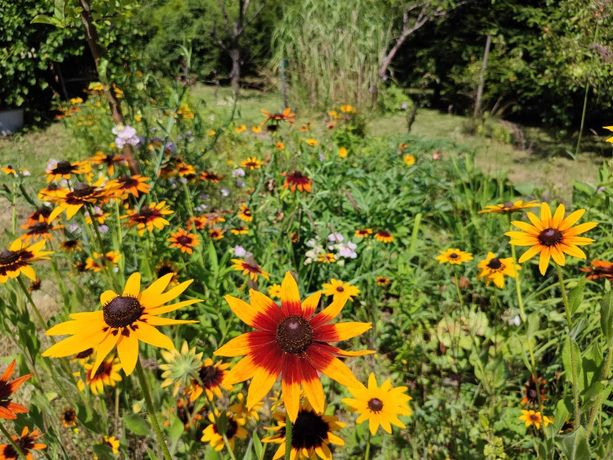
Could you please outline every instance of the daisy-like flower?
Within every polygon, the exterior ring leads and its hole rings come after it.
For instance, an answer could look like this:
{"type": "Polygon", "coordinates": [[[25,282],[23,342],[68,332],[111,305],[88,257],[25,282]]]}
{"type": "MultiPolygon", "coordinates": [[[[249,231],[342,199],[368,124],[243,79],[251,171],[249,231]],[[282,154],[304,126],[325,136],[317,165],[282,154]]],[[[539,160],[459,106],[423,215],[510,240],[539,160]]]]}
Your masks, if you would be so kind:
{"type": "Polygon", "coordinates": [[[276,299],[280,299],[281,297],[281,285],[279,284],[274,284],[268,288],[268,294],[271,298],[276,299]]]}
{"type": "Polygon", "coordinates": [[[365,238],[373,234],[373,230],[369,228],[364,228],[362,229],[357,229],[354,234],[356,237],[361,238],[365,238]]]}
{"type": "MultiPolygon", "coordinates": [[[[294,422],[293,420],[290,459],[295,460],[313,460],[319,457],[324,460],[332,460],[332,454],[328,445],[345,446],[342,438],[334,434],[346,425],[333,416],[322,415],[307,405],[303,405],[300,409],[294,422]]],[[[278,412],[274,414],[277,424],[273,429],[273,434],[263,439],[264,443],[279,444],[279,447],[273,456],[273,460],[281,459],[285,456],[286,448],[286,422],[284,414],[278,412]]]]}
{"type": "Polygon", "coordinates": [[[253,214],[251,210],[248,207],[246,203],[242,203],[237,214],[238,218],[243,221],[246,222],[252,222],[253,220],[253,214]]]}
{"type": "Polygon", "coordinates": [[[255,134],[260,134],[262,132],[262,128],[259,126],[253,126],[251,129],[251,131],[255,134]]]}
{"type": "Polygon", "coordinates": [[[210,228],[208,232],[210,238],[214,240],[219,240],[223,239],[224,235],[224,233],[222,229],[218,228],[210,228]]]}
{"type": "Polygon", "coordinates": [[[344,147],[339,147],[338,152],[338,156],[343,159],[348,157],[348,149],[344,147]]]}
{"type": "Polygon", "coordinates": [[[375,279],[375,283],[379,286],[384,287],[388,286],[391,282],[391,281],[388,277],[384,276],[377,276],[375,279]]]}
{"type": "Polygon", "coordinates": [[[380,230],[375,233],[375,234],[374,238],[378,241],[388,244],[394,241],[394,237],[389,231],[385,230],[380,230]]]}
{"type": "Polygon", "coordinates": [[[39,240],[50,240],[52,237],[52,232],[61,229],[62,225],[55,225],[42,215],[40,215],[37,221],[32,221],[29,219],[27,223],[21,226],[26,232],[18,238],[28,243],[39,240]]]}
{"type": "Polygon", "coordinates": [[[465,262],[471,261],[473,258],[472,254],[461,250],[456,248],[450,248],[441,252],[435,259],[441,264],[448,263],[454,265],[459,265],[465,262]]]}
{"type": "Polygon", "coordinates": [[[97,272],[101,271],[104,267],[110,266],[117,265],[121,257],[121,254],[115,251],[110,251],[104,254],[93,252],[92,257],[88,257],[86,260],[85,269],[90,271],[97,272]]]}
{"type": "Polygon", "coordinates": [[[256,263],[252,260],[232,259],[232,269],[240,272],[244,275],[249,277],[252,281],[257,281],[258,277],[260,276],[268,280],[269,278],[269,273],[264,270],[256,263]]]}
{"type": "Polygon", "coordinates": [[[112,436],[106,436],[106,434],[103,438],[103,444],[109,447],[114,455],[118,455],[119,453],[120,446],[120,442],[116,437],[112,436]]]}
{"type": "Polygon", "coordinates": [[[389,379],[384,381],[382,385],[378,386],[374,373],[370,373],[368,380],[368,387],[361,386],[354,388],[348,388],[353,397],[342,400],[351,410],[359,413],[359,416],[355,423],[360,424],[368,419],[370,434],[375,435],[380,425],[387,433],[391,433],[391,424],[400,428],[405,428],[405,425],[399,420],[398,416],[409,416],[413,413],[408,404],[412,398],[406,394],[408,388],[403,386],[393,388],[389,379]]]}
{"type": "Polygon", "coordinates": [[[188,388],[201,367],[203,352],[197,353],[196,348],[189,348],[187,341],[183,341],[180,350],[175,349],[168,351],[164,349],[161,353],[166,363],[159,366],[163,372],[162,375],[163,381],[160,387],[164,388],[173,385],[173,396],[177,395],[180,389],[188,388]]]}
{"type": "Polygon", "coordinates": [[[416,161],[416,158],[411,154],[406,154],[405,156],[404,154],[403,160],[405,164],[406,165],[410,167],[414,165],[416,161]]]}
{"type": "Polygon", "coordinates": [[[151,232],[155,229],[161,230],[170,223],[164,217],[173,213],[166,205],[165,201],[158,203],[150,203],[149,205],[143,206],[139,210],[133,209],[128,211],[127,217],[129,226],[137,227],[138,235],[143,235],[145,231],[151,232]]]}
{"type": "Polygon", "coordinates": [[[275,148],[278,150],[284,150],[285,148],[285,144],[283,142],[279,141],[275,143],[275,148]]]}
{"type": "Polygon", "coordinates": [[[9,175],[17,176],[17,174],[18,174],[16,169],[10,165],[8,165],[0,168],[0,172],[1,170],[4,174],[9,175]]]}
{"type": "Polygon", "coordinates": [[[348,114],[352,113],[356,113],[356,110],[352,105],[348,104],[344,104],[339,107],[339,108],[342,113],[348,113],[348,114]]]}
{"type": "Polygon", "coordinates": [[[527,406],[541,407],[546,399],[546,389],[547,381],[542,377],[531,374],[530,378],[524,385],[524,394],[520,405],[527,406]]]}
{"type": "Polygon", "coordinates": [[[171,243],[169,247],[178,248],[182,253],[192,254],[195,247],[199,246],[200,242],[200,239],[198,235],[193,233],[190,233],[183,229],[180,229],[175,232],[171,234],[170,238],[167,240],[171,243]]]}
{"type": "Polygon", "coordinates": [[[232,412],[228,411],[223,416],[216,408],[214,413],[209,411],[208,419],[210,423],[204,430],[202,434],[201,441],[209,444],[214,450],[218,452],[224,449],[225,445],[223,438],[224,434],[231,448],[234,449],[236,439],[246,439],[249,433],[244,427],[246,421],[242,418],[236,418],[232,412]]]}
{"type": "Polygon", "coordinates": [[[216,351],[214,355],[231,357],[247,355],[232,368],[227,377],[227,382],[232,384],[251,379],[247,400],[247,408],[252,407],[268,393],[277,379],[281,376],[282,397],[287,411],[292,421],[296,420],[300,405],[300,388],[304,390],[306,397],[316,412],[324,412],[324,395],[319,373],[324,374],[343,385],[358,386],[357,381],[350,369],[337,358],[341,356],[357,356],[372,353],[368,350],[352,352],[345,351],[330,344],[347,340],[363,333],[372,327],[370,323],[348,322],[332,324],[333,319],[340,314],[347,298],[335,298],[329,306],[319,313],[314,314],[322,293],[318,292],[301,301],[297,283],[289,272],[282,281],[281,306],[260,292],[250,289],[250,304],[229,295],[225,298],[233,312],[244,322],[256,330],[236,337],[216,351]]]}
{"type": "Polygon", "coordinates": [[[213,400],[214,396],[222,397],[221,389],[228,391],[232,389],[232,385],[229,385],[226,381],[227,371],[229,364],[225,363],[215,362],[209,358],[203,361],[197,371],[197,379],[193,379],[191,386],[188,391],[190,401],[194,401],[200,397],[204,391],[208,400],[213,400]]]}
{"type": "Polygon", "coordinates": [[[329,283],[323,283],[323,294],[328,296],[339,297],[345,297],[349,299],[353,299],[353,297],[358,296],[360,292],[358,288],[352,284],[343,282],[343,281],[332,278],[329,283]]]}
{"type": "Polygon", "coordinates": [[[282,121],[285,121],[291,124],[295,122],[296,117],[295,113],[290,109],[292,108],[287,107],[281,112],[271,113],[263,109],[262,108],[261,113],[266,117],[264,123],[268,123],[277,124],[282,121]]]}
{"type": "Polygon", "coordinates": [[[177,173],[180,177],[184,177],[190,179],[190,178],[194,178],[196,175],[196,171],[194,166],[183,161],[181,161],[177,164],[176,169],[177,173]]]}
{"type": "Polygon", "coordinates": [[[522,415],[518,418],[524,422],[526,427],[535,426],[536,429],[540,429],[542,424],[543,427],[545,427],[552,423],[552,419],[550,417],[543,415],[540,411],[528,410],[522,410],[522,415]]]}
{"type": "Polygon", "coordinates": [[[247,130],[247,126],[244,124],[242,124],[240,125],[234,129],[237,134],[240,134],[246,131],[247,130]]]}
{"type": "Polygon", "coordinates": [[[62,212],[66,211],[66,217],[69,221],[84,205],[96,205],[105,203],[110,198],[109,189],[102,184],[104,184],[104,179],[102,178],[92,185],[80,182],[75,185],[72,190],[66,189],[59,189],[54,192],[53,196],[48,197],[48,200],[57,203],[57,207],[52,211],[49,217],[49,221],[55,220],[62,212]]]}
{"type": "Polygon", "coordinates": [[[315,147],[320,144],[319,143],[316,139],[313,138],[309,138],[304,141],[308,146],[313,147],[315,147]]]}
{"type": "Polygon", "coordinates": [[[512,225],[521,231],[511,231],[504,233],[511,238],[510,243],[516,246],[531,246],[519,259],[520,264],[539,254],[539,271],[544,276],[551,258],[559,266],[565,266],[565,254],[583,259],[587,257],[579,246],[592,244],[593,240],[589,238],[577,236],[592,229],[597,226],[597,222],[588,222],[574,226],[584,213],[586,209],[579,209],[565,217],[565,206],[560,203],[552,217],[550,206],[546,203],[542,203],[540,211],[540,218],[530,212],[526,213],[531,223],[520,221],[513,221],[512,225]]]}
{"type": "Polygon", "coordinates": [[[48,182],[58,181],[65,178],[67,180],[71,178],[75,175],[91,173],[91,168],[88,162],[84,161],[82,162],[78,162],[58,161],[60,162],[51,161],[48,165],[46,172],[48,182]]]}
{"type": "Polygon", "coordinates": [[[322,253],[317,256],[317,260],[319,263],[330,264],[336,262],[336,257],[333,253],[329,252],[326,252],[322,253]]]}
{"type": "Polygon", "coordinates": [[[519,268],[514,262],[513,258],[498,258],[493,252],[488,252],[486,259],[479,262],[478,267],[481,271],[478,278],[484,278],[487,284],[492,281],[499,288],[503,288],[505,284],[505,275],[515,279],[519,268]]]}
{"type": "Polygon", "coordinates": [[[76,239],[70,239],[62,242],[61,245],[62,249],[63,249],[68,252],[74,251],[80,248],[80,241],[76,239]]]}
{"type": "Polygon", "coordinates": [[[585,277],[590,280],[607,279],[613,281],[613,262],[602,260],[597,259],[592,261],[590,267],[584,267],[579,270],[589,274],[585,277]]]}
{"type": "MultiPolygon", "coordinates": [[[[30,432],[28,427],[24,426],[20,436],[12,436],[13,442],[18,445],[21,451],[25,456],[26,460],[33,460],[33,456],[32,451],[39,450],[43,450],[47,447],[44,443],[37,442],[42,434],[36,429],[30,432]]],[[[11,444],[0,444],[0,460],[17,460],[22,457],[20,455],[11,444]]]]}
{"type": "Polygon", "coordinates": [[[92,371],[94,375],[102,362],[111,351],[116,347],[123,370],[129,376],[135,368],[138,358],[139,340],[151,345],[170,350],[174,348],[172,341],[155,327],[158,326],[193,323],[196,321],[180,320],[159,317],[161,315],[197,303],[200,299],[192,299],[169,305],[167,303],[182,294],[192,282],[191,280],[182,283],[177,286],[165,291],[172,277],[171,273],[155,281],[146,289],[141,292],[141,275],[137,272],[129,276],[121,296],[111,290],[104,291],[100,298],[102,310],[70,314],[71,320],[57,325],[47,331],[46,335],[68,335],[72,336],[55,344],[42,353],[44,357],[63,357],[78,353],[88,348],[95,348],[96,356],[92,371]]]}
{"type": "Polygon", "coordinates": [[[147,182],[150,178],[139,175],[135,175],[129,176],[125,175],[114,180],[109,183],[109,188],[116,197],[125,200],[131,195],[135,198],[139,198],[143,194],[147,194],[150,190],[150,186],[147,182]]]}
{"type": "Polygon", "coordinates": [[[45,239],[31,245],[17,238],[9,247],[4,249],[0,253],[0,285],[8,281],[6,280],[16,278],[21,274],[33,281],[37,279],[36,274],[31,264],[36,261],[46,259],[54,252],[50,251],[44,251],[45,239]]]}
{"type": "Polygon", "coordinates": [[[115,166],[125,161],[124,160],[123,157],[118,155],[112,154],[107,154],[101,151],[97,151],[92,157],[87,160],[94,165],[105,165],[109,176],[113,176],[115,172],[115,166]]]}
{"type": "Polygon", "coordinates": [[[77,425],[77,416],[76,411],[72,408],[68,408],[63,411],[61,418],[63,426],[69,428],[69,427],[73,427],[77,425]]]}
{"type": "Polygon", "coordinates": [[[11,397],[21,385],[31,378],[31,374],[27,374],[16,378],[10,381],[12,375],[16,364],[15,359],[8,365],[0,379],[0,419],[13,420],[17,419],[17,414],[24,414],[28,412],[27,408],[20,404],[12,402],[11,397]]]}
{"type": "Polygon", "coordinates": [[[235,235],[244,235],[249,233],[249,228],[245,226],[240,226],[231,229],[230,232],[235,235]]]}
{"type": "Polygon", "coordinates": [[[506,214],[518,211],[525,209],[529,209],[539,207],[541,203],[538,201],[529,201],[517,200],[515,201],[510,201],[500,204],[491,205],[487,205],[480,213],[501,213],[506,214]]]}
{"type": "Polygon", "coordinates": [[[259,169],[262,167],[263,163],[262,161],[253,156],[241,161],[240,165],[244,168],[246,168],[250,170],[254,170],[259,169]]]}
{"type": "Polygon", "coordinates": [[[297,189],[299,192],[311,192],[313,180],[299,171],[295,171],[288,173],[284,173],[285,179],[283,187],[294,193],[297,189]]]}
{"type": "MultiPolygon", "coordinates": [[[[84,367],[85,381],[79,379],[77,382],[77,386],[80,391],[84,391],[87,385],[92,393],[92,394],[97,395],[104,394],[104,386],[115,387],[122,379],[120,372],[121,366],[119,359],[113,357],[103,360],[96,370],[93,373],[94,362],[84,362],[84,367]]],[[[80,377],[81,373],[77,372],[75,376],[80,377]]]]}
{"type": "Polygon", "coordinates": [[[214,183],[219,183],[223,178],[223,176],[217,174],[211,171],[204,171],[200,173],[199,178],[204,181],[214,183]]]}

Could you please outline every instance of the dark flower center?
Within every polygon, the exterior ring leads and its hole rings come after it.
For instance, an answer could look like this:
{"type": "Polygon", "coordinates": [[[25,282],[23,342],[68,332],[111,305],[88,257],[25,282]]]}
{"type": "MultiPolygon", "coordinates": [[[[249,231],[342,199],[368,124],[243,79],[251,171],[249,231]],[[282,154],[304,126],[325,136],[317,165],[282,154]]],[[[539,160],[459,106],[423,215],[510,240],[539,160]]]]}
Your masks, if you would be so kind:
{"type": "Polygon", "coordinates": [[[127,189],[136,186],[138,186],[138,181],[129,176],[123,176],[118,179],[118,181],[121,185],[123,189],[127,189]]]}
{"type": "Polygon", "coordinates": [[[503,203],[503,208],[508,209],[512,208],[514,205],[514,203],[510,201],[503,203]]]}
{"type": "Polygon", "coordinates": [[[70,423],[70,422],[74,422],[76,419],[76,412],[73,410],[75,409],[68,409],[64,411],[63,416],[64,421],[70,423]]]}
{"type": "Polygon", "coordinates": [[[157,276],[158,278],[163,276],[169,273],[174,273],[175,271],[171,265],[167,264],[163,264],[158,268],[157,272],[157,276]]]}
{"type": "Polygon", "coordinates": [[[459,258],[459,255],[456,253],[452,253],[448,256],[452,259],[456,259],[459,258]]]}
{"type": "Polygon", "coordinates": [[[144,309],[136,298],[125,296],[116,297],[103,307],[103,317],[106,324],[113,328],[125,327],[130,325],[134,322],[139,319],[144,309]]]}
{"type": "Polygon", "coordinates": [[[545,246],[553,246],[561,242],[563,238],[563,234],[559,230],[551,228],[547,228],[539,233],[538,239],[541,244],[545,246]]]}
{"type": "Polygon", "coordinates": [[[221,381],[223,375],[223,371],[214,366],[202,366],[199,371],[199,377],[203,385],[208,388],[218,385],[221,381]]]}
{"type": "Polygon", "coordinates": [[[75,185],[73,192],[70,192],[72,196],[80,198],[85,197],[91,195],[95,188],[86,184],[82,183],[79,183],[75,185]]]}
{"type": "Polygon", "coordinates": [[[92,381],[98,378],[102,378],[104,376],[108,376],[110,375],[112,371],[113,363],[112,361],[104,361],[98,368],[93,376],[92,377],[90,373],[88,373],[88,381],[92,381]]]}
{"type": "Polygon", "coordinates": [[[299,316],[289,316],[282,321],[278,326],[276,332],[276,340],[281,349],[285,352],[296,354],[304,353],[312,342],[313,331],[308,321],[299,316]]]}
{"type": "Polygon", "coordinates": [[[0,254],[0,265],[7,265],[12,264],[19,260],[20,258],[20,251],[11,251],[7,249],[4,249],[0,254]]]}
{"type": "Polygon", "coordinates": [[[12,395],[11,386],[6,382],[8,381],[0,380],[0,407],[6,407],[10,401],[10,396],[12,395]]]}
{"type": "Polygon", "coordinates": [[[336,289],[337,292],[344,292],[344,288],[342,286],[338,286],[336,289]]]}
{"type": "Polygon", "coordinates": [[[368,402],[368,406],[371,411],[376,412],[380,412],[383,408],[383,402],[378,398],[371,398],[368,402]]]}
{"type": "Polygon", "coordinates": [[[530,414],[530,419],[532,422],[536,422],[539,421],[539,418],[538,414],[530,414]]]}
{"type": "Polygon", "coordinates": [[[302,410],[299,413],[292,430],[292,449],[309,449],[318,447],[324,444],[328,436],[329,426],[327,422],[319,415],[312,411],[302,410]]]}
{"type": "Polygon", "coordinates": [[[44,234],[48,233],[51,228],[51,225],[45,222],[39,222],[29,227],[27,234],[44,234]]]}
{"type": "Polygon", "coordinates": [[[502,266],[502,262],[497,258],[493,258],[488,262],[487,267],[491,269],[496,270],[500,269],[502,266]]]}
{"type": "Polygon", "coordinates": [[[161,217],[160,213],[157,209],[148,207],[142,208],[139,213],[133,216],[132,219],[136,221],[136,222],[140,222],[145,223],[149,221],[153,221],[156,218],[161,217]]]}
{"type": "Polygon", "coordinates": [[[60,174],[69,174],[73,172],[75,168],[70,162],[66,161],[61,161],[57,163],[55,168],[53,169],[53,173],[60,174]]]}
{"type": "Polygon", "coordinates": [[[180,235],[182,236],[177,237],[177,243],[181,244],[179,245],[190,246],[192,243],[192,239],[190,236],[184,235],[180,235]]]}

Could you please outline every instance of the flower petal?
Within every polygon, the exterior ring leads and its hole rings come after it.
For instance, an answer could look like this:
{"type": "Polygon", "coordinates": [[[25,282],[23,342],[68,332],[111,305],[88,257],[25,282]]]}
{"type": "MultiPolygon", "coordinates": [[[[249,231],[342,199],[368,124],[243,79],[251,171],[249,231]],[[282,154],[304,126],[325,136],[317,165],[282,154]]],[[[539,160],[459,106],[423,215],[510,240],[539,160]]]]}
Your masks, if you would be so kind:
{"type": "Polygon", "coordinates": [[[285,315],[300,315],[302,312],[301,307],[300,296],[298,286],[296,281],[290,272],[287,272],[281,284],[281,306],[285,315]]]}
{"type": "Polygon", "coordinates": [[[139,349],[138,345],[139,343],[136,334],[132,333],[128,336],[121,336],[117,344],[118,355],[123,369],[126,375],[130,375],[133,371],[137,363],[138,359],[139,349]]]}
{"type": "Polygon", "coordinates": [[[131,274],[126,283],[123,291],[121,296],[128,296],[138,298],[140,291],[140,286],[141,276],[139,272],[134,272],[136,273],[131,274]]]}
{"type": "Polygon", "coordinates": [[[164,349],[171,350],[176,349],[171,339],[167,336],[154,327],[144,322],[140,321],[137,323],[138,329],[132,333],[136,334],[137,338],[142,341],[153,346],[159,347],[164,349]]]}

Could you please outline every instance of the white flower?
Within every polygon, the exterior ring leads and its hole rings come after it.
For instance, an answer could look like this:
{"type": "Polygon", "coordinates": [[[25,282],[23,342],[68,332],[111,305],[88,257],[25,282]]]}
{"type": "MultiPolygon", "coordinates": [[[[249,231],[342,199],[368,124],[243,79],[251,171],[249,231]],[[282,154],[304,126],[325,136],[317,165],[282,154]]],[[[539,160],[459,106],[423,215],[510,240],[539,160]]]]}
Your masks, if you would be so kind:
{"type": "Polygon", "coordinates": [[[230,190],[224,187],[220,189],[220,192],[223,197],[226,197],[230,195],[230,190]]]}
{"type": "Polygon", "coordinates": [[[358,247],[355,243],[351,242],[341,243],[336,245],[337,255],[338,257],[355,259],[357,256],[357,252],[354,250],[358,247]]]}
{"type": "Polygon", "coordinates": [[[119,148],[123,148],[127,144],[135,146],[140,143],[140,138],[136,134],[136,130],[132,127],[128,125],[124,126],[118,125],[112,129],[112,133],[116,135],[115,141],[115,145],[119,148]]]}
{"type": "Polygon", "coordinates": [[[335,232],[330,234],[329,234],[327,238],[328,240],[329,241],[333,243],[339,243],[343,241],[344,239],[343,235],[337,232],[335,232]]]}
{"type": "Polygon", "coordinates": [[[238,245],[233,248],[234,257],[235,256],[240,258],[244,258],[252,255],[251,253],[246,250],[243,246],[238,245]]]}
{"type": "Polygon", "coordinates": [[[237,168],[232,171],[232,176],[235,177],[244,177],[245,175],[245,171],[241,168],[237,168]]]}

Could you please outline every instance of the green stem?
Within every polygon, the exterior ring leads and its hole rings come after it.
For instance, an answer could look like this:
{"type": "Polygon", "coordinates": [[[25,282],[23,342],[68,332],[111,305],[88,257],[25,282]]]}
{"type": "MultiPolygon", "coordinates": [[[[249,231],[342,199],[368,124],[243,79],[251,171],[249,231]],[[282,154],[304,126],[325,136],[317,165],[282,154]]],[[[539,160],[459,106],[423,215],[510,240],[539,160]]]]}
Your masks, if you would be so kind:
{"type": "Polygon", "coordinates": [[[39,321],[42,328],[46,328],[46,322],[40,311],[34,302],[28,290],[20,276],[16,278],[19,285],[21,289],[24,293],[36,316],[38,321],[39,321]]]}
{"type": "Polygon", "coordinates": [[[456,291],[460,305],[460,308],[463,313],[464,307],[464,305],[460,288],[459,284],[459,280],[456,272],[454,272],[454,282],[456,289],[456,291]]]}
{"type": "Polygon", "coordinates": [[[368,460],[370,459],[371,441],[371,432],[369,428],[367,435],[366,448],[364,458],[364,460],[368,460]]]}
{"type": "Polygon", "coordinates": [[[165,460],[173,460],[167,446],[165,439],[159,424],[153,403],[149,387],[140,360],[138,358],[136,369],[139,382],[143,391],[144,396],[148,412],[149,418],[153,427],[158,443],[160,445],[165,460]]]}
{"type": "Polygon", "coordinates": [[[285,451],[284,460],[291,460],[292,440],[292,423],[290,419],[289,414],[286,415],[285,436],[285,451]]]}
{"type": "MultiPolygon", "coordinates": [[[[586,438],[588,439],[593,429],[595,421],[597,416],[600,412],[600,409],[604,399],[604,392],[601,392],[597,397],[594,405],[590,414],[586,431],[586,438]]],[[[608,380],[610,372],[613,356],[613,343],[609,343],[607,353],[606,360],[601,372],[599,381],[608,380]]]]}
{"type": "Polygon", "coordinates": [[[1,422],[0,425],[0,431],[5,435],[9,442],[18,454],[18,457],[26,458],[25,454],[19,445],[15,442],[10,434],[1,422]]]}
{"type": "MultiPolygon", "coordinates": [[[[522,293],[521,290],[521,274],[519,270],[517,270],[517,275],[515,279],[515,287],[518,304],[520,315],[522,322],[526,322],[526,318],[522,293]]],[[[512,253],[513,263],[516,263],[516,255],[515,246],[511,244],[511,249],[512,253]]]]}
{"type": "Polygon", "coordinates": [[[576,429],[580,426],[581,420],[579,397],[578,378],[576,370],[577,366],[577,358],[572,342],[573,340],[571,336],[572,321],[571,312],[561,267],[556,264],[557,273],[566,315],[567,325],[567,335],[570,345],[571,384],[572,386],[574,406],[574,428],[576,429]]]}

